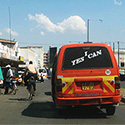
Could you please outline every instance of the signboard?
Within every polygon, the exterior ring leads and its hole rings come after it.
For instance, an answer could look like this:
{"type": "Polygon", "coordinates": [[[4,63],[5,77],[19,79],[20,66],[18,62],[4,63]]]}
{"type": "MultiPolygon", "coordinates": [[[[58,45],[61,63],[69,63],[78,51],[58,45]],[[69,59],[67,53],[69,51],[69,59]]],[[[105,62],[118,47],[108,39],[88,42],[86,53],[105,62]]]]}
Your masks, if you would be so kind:
{"type": "Polygon", "coordinates": [[[22,61],[24,61],[24,57],[20,56],[19,55],[19,60],[22,61]]]}

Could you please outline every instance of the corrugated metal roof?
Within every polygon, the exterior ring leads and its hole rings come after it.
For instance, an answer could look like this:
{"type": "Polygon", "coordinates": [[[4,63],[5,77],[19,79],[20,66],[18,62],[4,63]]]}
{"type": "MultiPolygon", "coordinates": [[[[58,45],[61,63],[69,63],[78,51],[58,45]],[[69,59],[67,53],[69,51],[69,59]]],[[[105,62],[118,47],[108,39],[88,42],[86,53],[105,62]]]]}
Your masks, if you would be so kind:
{"type": "Polygon", "coordinates": [[[5,43],[11,43],[15,44],[17,42],[10,40],[4,39],[0,39],[0,42],[5,43]]]}

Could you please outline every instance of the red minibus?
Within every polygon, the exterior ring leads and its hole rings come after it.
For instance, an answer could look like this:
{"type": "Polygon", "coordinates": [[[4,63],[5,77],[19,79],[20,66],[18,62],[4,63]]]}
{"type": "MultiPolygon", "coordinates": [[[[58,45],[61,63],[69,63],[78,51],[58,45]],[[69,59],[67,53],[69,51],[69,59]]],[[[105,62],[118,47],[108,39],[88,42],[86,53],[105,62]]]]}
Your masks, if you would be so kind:
{"type": "Polygon", "coordinates": [[[71,44],[62,46],[59,52],[55,57],[52,73],[52,96],[54,103],[56,107],[65,106],[69,106],[69,105],[73,106],[78,105],[87,105],[100,106],[100,108],[105,108],[108,115],[112,115],[115,113],[115,109],[116,107],[120,102],[121,95],[120,94],[120,78],[119,69],[113,52],[111,48],[108,44],[100,43],[84,43],[80,44],[71,44]]]}

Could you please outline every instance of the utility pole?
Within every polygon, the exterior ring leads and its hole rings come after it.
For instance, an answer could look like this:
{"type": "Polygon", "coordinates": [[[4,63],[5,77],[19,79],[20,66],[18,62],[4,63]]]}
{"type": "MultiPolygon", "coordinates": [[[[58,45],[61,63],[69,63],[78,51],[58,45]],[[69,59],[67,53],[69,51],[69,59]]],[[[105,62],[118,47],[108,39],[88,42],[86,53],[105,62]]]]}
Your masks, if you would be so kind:
{"type": "Polygon", "coordinates": [[[88,19],[87,22],[87,42],[89,42],[89,37],[90,39],[89,34],[89,27],[90,29],[89,22],[92,21],[98,21],[102,22],[102,19],[88,19]]]}
{"type": "Polygon", "coordinates": [[[10,36],[10,59],[11,57],[11,18],[10,7],[8,7],[9,13],[9,24],[10,36]]]}
{"type": "Polygon", "coordinates": [[[11,18],[10,7],[8,7],[9,13],[9,23],[10,35],[10,43],[11,41],[11,18]]]}
{"type": "Polygon", "coordinates": [[[87,42],[89,42],[89,22],[90,20],[88,18],[87,23],[87,42]]]}
{"type": "Polygon", "coordinates": [[[115,43],[113,41],[113,51],[115,54],[115,43]]]}
{"type": "Polygon", "coordinates": [[[118,68],[119,66],[119,40],[118,42],[118,68]]]}

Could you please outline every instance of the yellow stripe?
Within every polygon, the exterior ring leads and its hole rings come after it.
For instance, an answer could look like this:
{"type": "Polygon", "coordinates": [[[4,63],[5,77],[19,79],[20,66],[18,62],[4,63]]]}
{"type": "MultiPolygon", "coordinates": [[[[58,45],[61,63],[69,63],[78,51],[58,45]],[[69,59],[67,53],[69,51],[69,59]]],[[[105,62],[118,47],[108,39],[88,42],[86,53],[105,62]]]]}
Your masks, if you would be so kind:
{"type": "MultiPolygon", "coordinates": [[[[116,75],[112,76],[95,76],[81,77],[64,77],[59,79],[62,79],[62,82],[68,82],[66,86],[64,88],[63,86],[62,93],[63,93],[67,90],[70,85],[74,82],[74,79],[78,78],[76,79],[81,78],[103,78],[103,81],[106,86],[113,92],[115,92],[115,89],[106,81],[114,80],[115,77],[119,77],[116,75]]],[[[74,92],[74,88],[73,88],[67,93],[71,93],[74,92]]],[[[103,88],[103,92],[109,92],[104,88],[103,88]]]]}
{"type": "Polygon", "coordinates": [[[105,81],[104,84],[113,92],[115,92],[115,90],[111,84],[109,82],[105,81]]]}
{"type": "Polygon", "coordinates": [[[68,93],[68,94],[72,94],[74,91],[74,86],[68,93]]]}
{"type": "Polygon", "coordinates": [[[76,79],[81,78],[103,78],[103,81],[114,80],[114,77],[119,77],[116,75],[112,76],[95,76],[81,77],[64,77],[59,79],[62,79],[62,82],[74,82],[74,79],[78,78],[76,79]]]}
{"type": "Polygon", "coordinates": [[[107,90],[104,88],[103,87],[103,92],[107,93],[107,90]]]}
{"type": "Polygon", "coordinates": [[[67,85],[66,86],[62,88],[62,93],[64,93],[72,83],[67,83],[67,85]]]}

